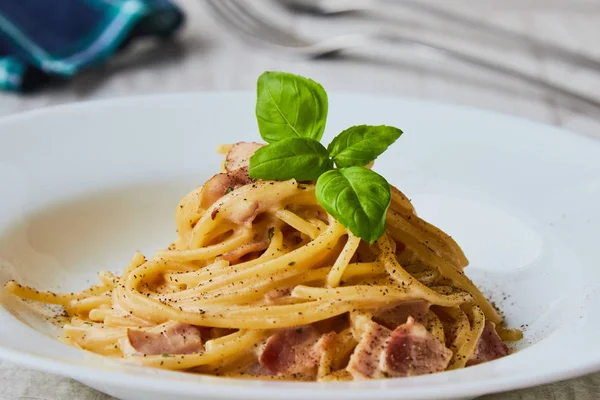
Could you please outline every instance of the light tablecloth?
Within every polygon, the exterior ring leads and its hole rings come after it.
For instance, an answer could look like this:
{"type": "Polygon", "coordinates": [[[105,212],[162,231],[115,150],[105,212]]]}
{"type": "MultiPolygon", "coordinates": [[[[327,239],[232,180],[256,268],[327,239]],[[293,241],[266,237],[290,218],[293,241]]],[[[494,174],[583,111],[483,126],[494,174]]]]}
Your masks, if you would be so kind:
{"type": "MultiPolygon", "coordinates": [[[[187,13],[188,22],[177,44],[166,47],[143,45],[105,66],[84,73],[68,83],[37,94],[23,97],[0,93],[0,116],[45,106],[78,101],[140,94],[208,90],[254,90],[256,77],[266,69],[291,71],[311,77],[320,82],[330,91],[366,92],[407,96],[470,105],[528,118],[565,128],[579,134],[600,138],[600,111],[585,109],[551,93],[544,92],[471,67],[452,62],[438,64],[415,57],[404,49],[378,51],[375,55],[370,48],[360,51],[343,60],[293,60],[278,58],[240,43],[212,19],[201,0],[180,0],[180,4],[187,13]]],[[[486,20],[600,57],[600,2],[593,0],[446,0],[427,0],[431,3],[486,20]]],[[[17,399],[58,400],[68,399],[107,400],[106,396],[69,379],[26,369],[0,361],[0,399],[12,400],[17,399]]],[[[520,53],[507,51],[499,54],[470,40],[465,43],[454,44],[518,67],[536,75],[590,94],[600,94],[600,72],[589,72],[551,61],[540,50],[528,49],[520,53]]],[[[600,373],[564,382],[514,392],[483,396],[485,400],[527,400],[531,399],[588,400],[600,398],[600,373]]],[[[428,25],[407,13],[404,28],[436,40],[454,40],[431,32],[430,26],[444,30],[444,24],[428,25]]],[[[338,20],[334,25],[302,18],[298,24],[314,33],[334,28],[348,31],[357,28],[358,24],[338,20]]]]}

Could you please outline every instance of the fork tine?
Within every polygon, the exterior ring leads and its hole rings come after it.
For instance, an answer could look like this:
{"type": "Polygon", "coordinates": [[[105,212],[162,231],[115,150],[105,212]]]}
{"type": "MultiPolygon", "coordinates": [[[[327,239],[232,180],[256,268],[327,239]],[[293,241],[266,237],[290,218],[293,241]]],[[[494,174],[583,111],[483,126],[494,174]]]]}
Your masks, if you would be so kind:
{"type": "Polygon", "coordinates": [[[267,35],[272,38],[276,39],[278,44],[283,45],[306,45],[305,41],[300,38],[298,34],[291,33],[287,30],[270,22],[260,11],[251,5],[248,1],[232,0],[223,0],[233,7],[251,23],[267,35]]]}
{"type": "Polygon", "coordinates": [[[217,18],[227,25],[235,30],[239,34],[243,37],[246,37],[247,34],[255,38],[255,34],[245,22],[238,19],[237,17],[237,13],[232,13],[227,6],[226,2],[221,0],[206,0],[206,3],[209,7],[214,13],[217,18]]]}
{"type": "Polygon", "coordinates": [[[249,16],[247,12],[242,8],[241,9],[236,2],[227,0],[220,0],[220,2],[228,14],[234,16],[238,21],[246,26],[251,28],[253,31],[260,32],[261,28],[262,28],[261,24],[257,24],[255,20],[249,16]]]}
{"type": "Polygon", "coordinates": [[[206,0],[209,6],[221,20],[233,28],[245,39],[254,39],[264,44],[280,47],[303,46],[309,44],[296,35],[294,35],[266,21],[258,11],[253,9],[249,4],[234,0],[206,0]]]}

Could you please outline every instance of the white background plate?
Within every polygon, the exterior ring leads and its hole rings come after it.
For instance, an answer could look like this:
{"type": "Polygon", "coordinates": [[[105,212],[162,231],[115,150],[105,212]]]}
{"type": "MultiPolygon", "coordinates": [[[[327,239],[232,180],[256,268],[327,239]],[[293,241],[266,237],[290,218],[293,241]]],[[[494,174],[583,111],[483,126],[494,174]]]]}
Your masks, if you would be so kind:
{"type": "MultiPolygon", "coordinates": [[[[51,338],[57,332],[31,309],[7,295],[0,296],[0,356],[14,362],[71,377],[121,399],[333,399],[433,399],[468,397],[540,384],[600,370],[599,314],[596,307],[600,298],[600,274],[597,262],[597,243],[600,233],[600,145],[591,140],[541,124],[472,109],[397,98],[332,94],[325,142],[344,128],[357,124],[389,124],[402,128],[406,133],[376,164],[376,169],[412,198],[419,214],[454,236],[472,262],[466,271],[503,310],[511,326],[529,325],[515,355],[463,370],[412,378],[364,382],[321,384],[230,380],[126,366],[66,346],[51,338]]],[[[42,288],[68,291],[81,289],[94,282],[97,270],[121,271],[136,249],[149,254],[167,245],[175,236],[173,210],[182,196],[216,172],[221,158],[215,153],[216,144],[258,139],[254,110],[254,93],[176,95],[90,103],[33,112],[0,121],[0,284],[11,278],[42,288]]]]}

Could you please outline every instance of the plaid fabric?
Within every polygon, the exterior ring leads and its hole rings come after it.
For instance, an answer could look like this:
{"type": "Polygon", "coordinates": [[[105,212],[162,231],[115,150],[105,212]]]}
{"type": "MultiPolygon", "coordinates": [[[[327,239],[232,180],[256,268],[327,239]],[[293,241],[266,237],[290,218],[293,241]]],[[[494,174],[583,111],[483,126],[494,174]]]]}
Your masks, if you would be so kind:
{"type": "Polygon", "coordinates": [[[183,13],[169,0],[0,0],[0,90],[25,91],[37,88],[47,80],[59,77],[66,78],[91,65],[99,64],[127,45],[132,39],[145,36],[154,36],[167,39],[183,22],[183,13]]]}

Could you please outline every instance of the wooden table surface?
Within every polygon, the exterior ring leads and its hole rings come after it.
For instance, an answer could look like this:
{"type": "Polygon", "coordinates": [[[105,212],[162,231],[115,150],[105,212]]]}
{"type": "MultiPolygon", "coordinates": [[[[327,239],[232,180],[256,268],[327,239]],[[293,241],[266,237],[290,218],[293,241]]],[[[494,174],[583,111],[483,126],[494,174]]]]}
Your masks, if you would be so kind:
{"type": "MultiPolygon", "coordinates": [[[[328,91],[367,92],[435,100],[494,110],[566,128],[572,132],[600,139],[600,110],[588,107],[556,94],[474,67],[451,61],[434,61],[422,57],[409,47],[397,44],[355,49],[342,58],[315,60],[293,60],[253,48],[240,42],[215,21],[201,0],[179,0],[189,19],[176,42],[162,45],[141,43],[105,65],[83,73],[72,80],[31,95],[0,94],[0,116],[46,106],[86,100],[155,93],[216,90],[254,90],[256,77],[265,70],[286,70],[309,76],[322,83],[328,91]]],[[[600,58],[600,0],[426,0],[432,4],[476,19],[490,22],[580,51],[600,58]]],[[[410,11],[404,11],[394,29],[446,44],[517,68],[590,96],[600,97],[600,71],[589,71],[550,59],[543,51],[527,46],[509,47],[496,40],[482,41],[482,36],[410,11]]],[[[106,396],[66,378],[28,370],[0,361],[0,399],[62,399],[107,400],[106,396]]],[[[515,392],[483,396],[484,400],[549,399],[566,400],[577,399],[589,400],[600,398],[600,373],[573,380],[515,392]]],[[[315,34],[347,33],[372,29],[373,25],[352,17],[317,20],[304,16],[293,19],[299,29],[315,34]]]]}

